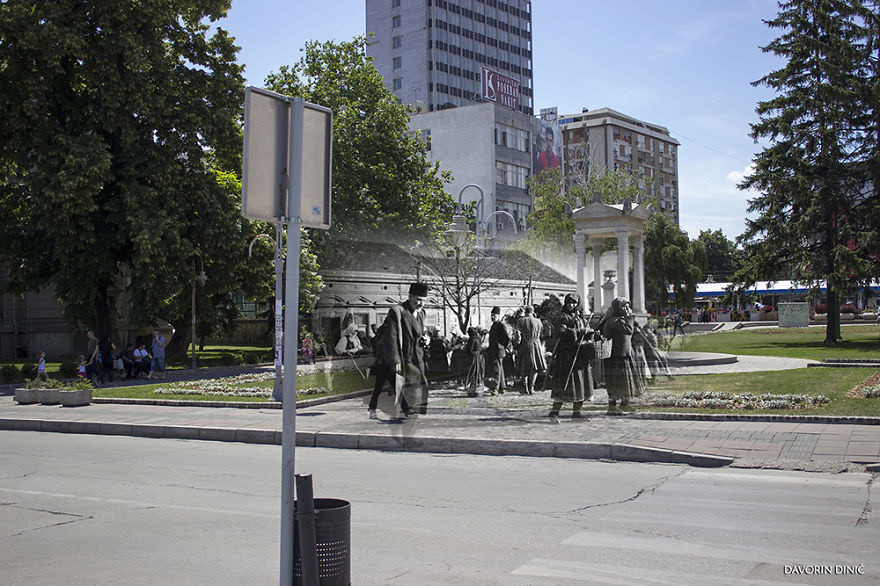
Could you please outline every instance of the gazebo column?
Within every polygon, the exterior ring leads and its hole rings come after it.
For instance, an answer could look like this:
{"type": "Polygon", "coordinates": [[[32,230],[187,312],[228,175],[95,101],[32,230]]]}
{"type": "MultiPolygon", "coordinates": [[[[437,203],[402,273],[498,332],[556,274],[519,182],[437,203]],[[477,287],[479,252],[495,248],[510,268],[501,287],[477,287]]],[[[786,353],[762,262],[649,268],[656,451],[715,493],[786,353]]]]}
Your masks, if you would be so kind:
{"type": "Polygon", "coordinates": [[[592,255],[593,265],[593,282],[594,286],[593,293],[593,311],[599,313],[602,309],[602,275],[600,263],[603,240],[599,238],[591,238],[592,255]]]}
{"type": "Polygon", "coordinates": [[[629,232],[625,230],[616,232],[618,244],[617,259],[618,263],[617,286],[617,296],[631,299],[629,292],[629,281],[628,277],[629,271],[629,232]]]}
{"type": "Polygon", "coordinates": [[[575,233],[574,239],[576,254],[576,271],[577,293],[582,303],[586,304],[586,285],[584,276],[585,262],[585,235],[575,233]]]}
{"type": "Polygon", "coordinates": [[[645,300],[644,261],[644,234],[639,234],[633,238],[634,254],[633,281],[633,307],[635,312],[642,313],[646,313],[645,300]]]}

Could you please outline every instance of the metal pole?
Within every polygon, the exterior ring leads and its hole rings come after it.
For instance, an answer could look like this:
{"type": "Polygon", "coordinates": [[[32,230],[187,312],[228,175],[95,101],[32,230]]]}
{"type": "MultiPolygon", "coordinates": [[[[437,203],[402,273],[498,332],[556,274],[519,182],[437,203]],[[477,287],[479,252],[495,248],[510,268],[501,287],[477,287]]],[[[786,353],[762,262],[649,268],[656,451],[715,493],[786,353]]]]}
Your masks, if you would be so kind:
{"type": "Polygon", "coordinates": [[[275,293],[275,354],[274,358],[275,370],[275,376],[272,396],[275,401],[283,401],[283,353],[284,331],[283,320],[284,316],[283,309],[283,283],[284,261],[282,255],[283,224],[286,219],[282,218],[276,226],[275,253],[274,265],[276,274],[275,293]]]}
{"type": "Polygon", "coordinates": [[[192,337],[191,346],[191,369],[197,369],[196,346],[196,278],[194,274],[192,282],[192,314],[191,333],[192,337]]]}
{"type": "Polygon", "coordinates": [[[287,350],[284,354],[284,366],[282,416],[283,423],[282,442],[282,466],[281,551],[280,584],[284,586],[292,586],[294,569],[294,476],[296,403],[296,372],[297,349],[300,250],[300,227],[299,218],[288,218],[286,288],[285,304],[288,309],[285,316],[284,343],[287,350]]]}

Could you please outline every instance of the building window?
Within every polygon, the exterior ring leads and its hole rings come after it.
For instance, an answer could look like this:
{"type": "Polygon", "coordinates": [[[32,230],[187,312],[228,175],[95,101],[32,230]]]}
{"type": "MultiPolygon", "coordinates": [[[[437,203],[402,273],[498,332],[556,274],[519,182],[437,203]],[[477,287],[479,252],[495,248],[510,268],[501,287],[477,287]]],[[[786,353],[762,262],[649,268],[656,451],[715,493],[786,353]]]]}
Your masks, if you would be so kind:
{"type": "Polygon", "coordinates": [[[392,17],[392,28],[396,28],[401,26],[401,15],[397,15],[392,17]]]}
{"type": "Polygon", "coordinates": [[[401,0],[392,0],[392,8],[396,8],[401,6],[401,0]]]}
{"type": "Polygon", "coordinates": [[[527,168],[499,161],[496,161],[496,183],[522,189],[527,189],[527,181],[529,174],[529,169],[527,168]]]}
{"type": "Polygon", "coordinates": [[[393,79],[393,90],[400,90],[402,87],[402,78],[397,78],[393,79]]]}
{"type": "Polygon", "coordinates": [[[496,123],[495,128],[495,145],[502,146],[522,152],[529,152],[529,131],[520,129],[501,123],[496,123]]]}
{"type": "Polygon", "coordinates": [[[396,49],[401,47],[402,43],[402,37],[400,36],[394,36],[392,40],[392,48],[396,49]]]}
{"type": "Polygon", "coordinates": [[[401,68],[402,66],[402,58],[400,57],[394,57],[393,60],[393,69],[396,70],[401,68]]]}

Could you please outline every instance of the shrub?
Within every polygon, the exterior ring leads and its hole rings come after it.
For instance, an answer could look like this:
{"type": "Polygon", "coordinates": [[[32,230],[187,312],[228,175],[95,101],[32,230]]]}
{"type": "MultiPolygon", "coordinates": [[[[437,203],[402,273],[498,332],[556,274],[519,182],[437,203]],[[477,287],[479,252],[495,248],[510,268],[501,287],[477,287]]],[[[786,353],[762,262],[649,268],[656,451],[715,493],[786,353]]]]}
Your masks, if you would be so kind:
{"type": "Polygon", "coordinates": [[[840,306],[840,312],[843,313],[850,313],[854,314],[858,313],[858,311],[854,305],[850,304],[845,304],[840,306]]]}
{"type": "Polygon", "coordinates": [[[262,360],[262,354],[255,352],[248,352],[243,355],[243,360],[245,364],[252,365],[260,363],[262,360]]]}
{"type": "Polygon", "coordinates": [[[818,304],[813,307],[813,309],[814,313],[819,314],[826,314],[827,312],[827,305],[823,303],[824,304],[818,304]]]}
{"type": "Polygon", "coordinates": [[[78,362],[71,360],[65,360],[60,363],[59,370],[59,376],[62,378],[74,378],[77,376],[78,368],[78,362]]]}
{"type": "Polygon", "coordinates": [[[20,370],[21,375],[22,379],[36,378],[36,369],[37,365],[32,363],[26,363],[21,365],[20,370]]]}
{"type": "Polygon", "coordinates": [[[17,382],[20,378],[21,373],[19,369],[13,364],[4,364],[0,369],[0,380],[4,383],[10,383],[17,382]]]}
{"type": "Polygon", "coordinates": [[[222,354],[221,359],[222,365],[229,366],[236,366],[244,364],[244,358],[240,352],[231,352],[222,354]]]}

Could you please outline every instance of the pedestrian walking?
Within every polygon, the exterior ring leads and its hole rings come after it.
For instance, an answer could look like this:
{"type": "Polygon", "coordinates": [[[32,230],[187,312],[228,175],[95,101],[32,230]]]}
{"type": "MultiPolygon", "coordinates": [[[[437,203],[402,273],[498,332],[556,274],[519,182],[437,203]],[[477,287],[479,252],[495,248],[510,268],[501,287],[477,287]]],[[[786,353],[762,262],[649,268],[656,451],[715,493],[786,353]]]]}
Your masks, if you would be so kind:
{"type": "Polygon", "coordinates": [[[536,380],[539,373],[545,370],[547,366],[544,355],[544,348],[540,338],[543,328],[542,321],[534,316],[534,308],[528,304],[524,309],[524,315],[520,320],[518,327],[520,335],[519,357],[520,373],[524,380],[524,393],[529,395],[534,394],[536,380]]]}
{"type": "Polygon", "coordinates": [[[398,305],[391,307],[384,322],[383,362],[395,371],[395,387],[398,403],[405,416],[427,412],[428,393],[424,355],[424,301],[428,294],[428,285],[419,281],[410,286],[407,300],[398,305]]]}
{"type": "Polygon", "coordinates": [[[46,381],[48,380],[46,369],[47,368],[46,357],[47,357],[46,352],[42,351],[39,354],[39,358],[38,363],[35,369],[36,378],[46,381]]]}
{"type": "Polygon", "coordinates": [[[165,377],[165,338],[160,333],[159,329],[154,329],[152,335],[153,336],[151,348],[151,360],[150,371],[147,378],[151,379],[155,376],[160,376],[163,380],[165,377]]]}
{"type": "Polygon", "coordinates": [[[86,334],[88,339],[87,351],[85,356],[86,360],[85,364],[86,368],[85,378],[94,384],[97,384],[97,379],[103,380],[103,372],[101,366],[101,358],[98,345],[98,340],[93,330],[88,330],[86,334]]]}
{"type": "Polygon", "coordinates": [[[674,327],[672,337],[673,339],[679,332],[683,336],[685,335],[684,328],[684,321],[680,313],[677,313],[674,320],[674,327]]]}
{"type": "Polygon", "coordinates": [[[369,401],[368,410],[370,420],[378,420],[376,412],[380,395],[387,383],[391,386],[390,394],[394,394],[395,374],[394,364],[386,363],[386,358],[389,353],[385,347],[386,340],[385,331],[385,324],[383,323],[376,331],[372,340],[372,347],[375,359],[371,369],[371,373],[375,378],[374,387],[369,401]]]}
{"type": "Polygon", "coordinates": [[[491,309],[492,324],[489,331],[489,335],[487,355],[487,380],[489,384],[489,395],[504,394],[506,387],[506,381],[503,362],[507,354],[507,350],[511,340],[506,326],[501,318],[501,312],[500,307],[496,306],[491,309]]]}
{"type": "Polygon", "coordinates": [[[468,330],[468,340],[465,346],[465,351],[469,358],[469,363],[465,386],[468,396],[475,397],[482,394],[484,388],[485,366],[485,351],[488,347],[488,343],[485,339],[485,332],[476,327],[470,327],[468,330]]]}
{"type": "Polygon", "coordinates": [[[572,418],[583,418],[582,406],[585,401],[591,399],[593,392],[593,382],[589,362],[593,357],[592,336],[588,321],[579,309],[579,298],[571,293],[565,296],[561,315],[555,328],[557,339],[552,361],[553,367],[551,386],[551,398],[553,402],[549,417],[552,422],[557,423],[562,404],[571,402],[573,406],[572,418]]]}

